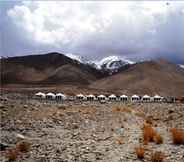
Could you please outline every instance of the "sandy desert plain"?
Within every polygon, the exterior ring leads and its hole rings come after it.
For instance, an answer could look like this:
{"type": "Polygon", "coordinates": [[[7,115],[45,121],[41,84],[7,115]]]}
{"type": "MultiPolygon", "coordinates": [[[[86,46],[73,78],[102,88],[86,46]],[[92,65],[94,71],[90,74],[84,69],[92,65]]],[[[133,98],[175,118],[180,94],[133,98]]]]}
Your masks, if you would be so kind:
{"type": "Polygon", "coordinates": [[[1,91],[1,102],[0,106],[1,120],[1,152],[0,161],[4,162],[9,160],[13,160],[23,162],[125,162],[152,161],[154,162],[153,156],[155,152],[161,152],[163,156],[159,157],[155,161],[176,162],[184,162],[184,144],[173,144],[172,135],[170,131],[171,128],[184,128],[184,105],[180,103],[133,103],[109,102],[102,104],[98,102],[76,102],[72,101],[64,102],[49,102],[32,99],[32,93],[1,91]],[[149,123],[156,133],[161,136],[161,140],[145,143],[143,136],[143,127],[144,123],[149,123]],[[144,155],[143,159],[137,157],[136,148],[144,148],[144,155]],[[23,140],[23,145],[19,146],[23,140]]]}

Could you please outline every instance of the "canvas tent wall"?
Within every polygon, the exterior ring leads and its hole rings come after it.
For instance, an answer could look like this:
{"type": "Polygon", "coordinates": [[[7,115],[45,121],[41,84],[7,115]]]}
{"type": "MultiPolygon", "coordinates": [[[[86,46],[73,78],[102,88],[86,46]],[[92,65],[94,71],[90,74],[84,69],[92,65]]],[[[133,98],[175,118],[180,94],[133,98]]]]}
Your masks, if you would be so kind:
{"type": "Polygon", "coordinates": [[[36,98],[41,99],[45,99],[46,95],[44,93],[40,92],[39,92],[35,94],[36,98]]]}
{"type": "Polygon", "coordinates": [[[153,101],[156,102],[161,102],[162,101],[162,97],[158,95],[156,95],[153,97],[153,101]]]}
{"type": "Polygon", "coordinates": [[[99,101],[102,100],[106,100],[106,96],[104,95],[101,95],[97,96],[97,98],[99,101]]]}
{"type": "Polygon", "coordinates": [[[88,101],[94,101],[95,100],[95,96],[92,94],[88,95],[86,96],[88,97],[86,97],[88,101]]]}
{"type": "Polygon", "coordinates": [[[142,101],[145,102],[150,102],[151,101],[151,97],[147,95],[145,95],[142,97],[142,101]]]}
{"type": "Polygon", "coordinates": [[[131,98],[132,103],[133,102],[137,102],[140,101],[140,97],[137,95],[133,95],[131,98]]]}
{"type": "Polygon", "coordinates": [[[65,95],[61,93],[57,93],[56,96],[56,100],[66,100],[66,96],[65,95]]]}
{"type": "Polygon", "coordinates": [[[172,97],[171,96],[167,97],[165,97],[161,100],[164,102],[169,103],[174,103],[176,99],[174,98],[176,97],[172,97]]]}
{"type": "Polygon", "coordinates": [[[55,97],[55,94],[50,92],[51,93],[47,93],[46,95],[46,99],[52,100],[55,99],[56,95],[55,97]]]}
{"type": "Polygon", "coordinates": [[[128,102],[128,96],[124,95],[121,95],[120,97],[120,101],[126,102],[127,100],[128,102]]]}
{"type": "Polygon", "coordinates": [[[78,94],[77,96],[76,94],[76,99],[79,100],[84,100],[85,98],[86,97],[82,94],[78,94]]]}
{"type": "Polygon", "coordinates": [[[117,99],[117,97],[113,94],[112,94],[107,98],[111,101],[116,101],[117,99]]]}

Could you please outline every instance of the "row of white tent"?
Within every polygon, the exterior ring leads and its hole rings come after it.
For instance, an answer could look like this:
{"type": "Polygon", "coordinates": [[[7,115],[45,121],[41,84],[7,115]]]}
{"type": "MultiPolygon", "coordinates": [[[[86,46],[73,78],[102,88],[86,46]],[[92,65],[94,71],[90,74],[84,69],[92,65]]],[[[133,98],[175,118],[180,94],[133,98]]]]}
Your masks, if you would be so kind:
{"type": "MultiPolygon", "coordinates": [[[[126,95],[117,96],[113,94],[112,94],[109,96],[108,97],[104,95],[100,95],[96,96],[91,94],[86,96],[81,94],[77,94],[79,95],[76,95],[76,99],[83,100],[103,100],[118,101],[128,101],[129,97],[126,95]]],[[[162,97],[158,95],[153,96],[153,97],[146,95],[145,95],[142,97],[141,97],[137,95],[134,95],[130,97],[131,101],[144,101],[146,102],[155,101],[159,102],[157,101],[162,101],[163,97],[162,97]]]]}
{"type": "MultiPolygon", "coordinates": [[[[145,95],[142,97],[141,97],[137,95],[133,95],[130,97],[129,97],[126,95],[117,96],[113,94],[109,95],[110,96],[100,95],[96,96],[92,94],[86,95],[81,94],[77,94],[77,95],[73,97],[74,99],[84,101],[86,100],[91,101],[99,100],[100,101],[104,100],[117,101],[128,101],[129,99],[134,102],[142,101],[147,102],[153,101],[157,102],[162,101],[163,97],[156,95],[152,97],[147,95],[145,95]]],[[[50,92],[46,94],[41,92],[39,92],[35,94],[36,97],[42,99],[49,99],[54,100],[52,99],[61,100],[66,100],[67,98],[66,94],[60,93],[55,94],[50,92]]]]}
{"type": "Polygon", "coordinates": [[[50,92],[46,94],[41,92],[39,92],[35,94],[36,97],[42,99],[55,99],[66,100],[67,99],[66,95],[65,95],[61,93],[59,93],[55,94],[50,92]]]}

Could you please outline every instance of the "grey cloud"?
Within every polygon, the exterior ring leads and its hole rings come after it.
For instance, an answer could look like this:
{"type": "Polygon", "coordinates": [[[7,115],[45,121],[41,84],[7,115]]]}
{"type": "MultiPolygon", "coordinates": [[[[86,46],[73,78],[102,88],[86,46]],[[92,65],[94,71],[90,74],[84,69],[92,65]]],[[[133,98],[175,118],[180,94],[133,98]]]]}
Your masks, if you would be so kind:
{"type": "MultiPolygon", "coordinates": [[[[13,2],[2,6],[2,18],[0,23],[3,24],[1,30],[2,36],[2,49],[0,49],[3,55],[18,55],[38,53],[43,53],[51,51],[56,51],[66,53],[72,53],[82,55],[94,59],[101,58],[110,55],[122,55],[132,59],[146,59],[160,57],[166,58],[174,62],[184,64],[184,48],[183,44],[184,40],[184,3],[181,2],[181,7],[177,7],[175,10],[171,10],[163,19],[162,14],[156,14],[148,19],[147,15],[142,14],[142,11],[148,11],[136,4],[130,5],[130,9],[135,11],[129,16],[135,16],[131,19],[126,19],[120,15],[116,14],[110,18],[112,18],[112,22],[100,31],[95,32],[89,32],[81,27],[86,24],[82,20],[80,25],[78,26],[73,25],[73,32],[71,27],[64,30],[65,34],[62,38],[71,37],[71,40],[67,43],[63,43],[64,40],[57,38],[57,31],[56,34],[54,32],[59,30],[70,21],[71,15],[68,18],[66,13],[65,17],[59,16],[60,12],[58,14],[58,22],[53,22],[52,17],[45,19],[44,25],[47,31],[53,31],[56,42],[55,44],[49,44],[39,43],[30,38],[33,36],[23,29],[16,25],[15,20],[6,14],[9,10],[13,10],[13,6],[20,6],[24,4],[13,2]],[[154,24],[145,24],[154,19],[154,24]],[[74,35],[81,36],[76,39],[72,39],[74,35]],[[136,19],[137,14],[139,14],[138,21],[132,21],[136,19]],[[78,27],[83,29],[75,29],[78,27]]],[[[103,18],[100,14],[104,14],[101,5],[88,5],[86,8],[82,6],[83,12],[86,12],[87,15],[92,15],[92,19],[96,19],[92,23],[93,27],[100,24],[103,28],[103,18]],[[96,10],[99,14],[93,14],[96,10]]],[[[32,5],[30,4],[26,6],[33,12],[37,6],[36,4],[32,5]]],[[[84,17],[85,13],[79,13],[84,17]]],[[[175,6],[174,3],[169,5],[175,6]]],[[[70,13],[70,9],[66,12],[70,13]]],[[[74,8],[78,7],[75,4],[74,8]]],[[[62,37],[62,32],[60,33],[62,37]]]]}

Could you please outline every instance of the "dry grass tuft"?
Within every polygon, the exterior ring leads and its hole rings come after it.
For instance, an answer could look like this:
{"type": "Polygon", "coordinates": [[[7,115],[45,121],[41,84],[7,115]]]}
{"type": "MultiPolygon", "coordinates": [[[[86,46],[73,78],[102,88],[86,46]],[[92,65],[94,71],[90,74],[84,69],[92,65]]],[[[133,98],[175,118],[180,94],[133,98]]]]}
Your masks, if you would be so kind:
{"type": "Polygon", "coordinates": [[[149,142],[155,142],[157,144],[161,144],[163,143],[163,139],[161,135],[154,130],[151,125],[152,124],[150,124],[146,122],[145,122],[143,126],[143,142],[146,146],[148,143],[149,142]]]}
{"type": "Polygon", "coordinates": [[[31,144],[27,141],[23,140],[25,141],[21,141],[16,144],[16,149],[21,152],[25,152],[24,153],[29,151],[30,149],[31,144]]]}
{"type": "Polygon", "coordinates": [[[153,124],[153,121],[152,116],[147,116],[145,120],[146,122],[147,123],[151,125],[153,124]]]}
{"type": "Polygon", "coordinates": [[[146,116],[144,112],[138,112],[140,111],[136,112],[135,111],[135,115],[144,119],[145,117],[146,119],[146,116]]]}
{"type": "Polygon", "coordinates": [[[137,158],[142,159],[144,158],[145,149],[143,147],[139,146],[140,147],[136,147],[135,150],[137,157],[137,158]]]}
{"type": "Polygon", "coordinates": [[[131,107],[129,106],[116,106],[118,105],[112,107],[112,112],[122,112],[131,113],[132,111],[131,107]]]}
{"type": "Polygon", "coordinates": [[[129,106],[125,107],[123,107],[122,111],[124,112],[131,113],[132,111],[131,107],[129,106]]]}
{"type": "Polygon", "coordinates": [[[5,156],[8,160],[9,161],[15,161],[21,153],[21,152],[24,153],[28,152],[30,149],[31,144],[27,141],[25,140],[21,140],[23,141],[20,141],[17,143],[15,148],[11,148],[9,149],[5,152],[5,156]]]}
{"type": "Polygon", "coordinates": [[[164,159],[164,154],[162,152],[158,151],[157,151],[153,153],[152,153],[151,157],[151,161],[154,162],[162,162],[164,159]]]}
{"type": "Polygon", "coordinates": [[[154,130],[150,124],[146,123],[144,123],[143,128],[143,141],[145,145],[149,144],[147,143],[150,142],[154,141],[154,137],[156,134],[155,130],[154,130]]]}
{"type": "Polygon", "coordinates": [[[184,144],[184,131],[180,129],[175,128],[171,128],[170,131],[172,134],[172,139],[174,144],[184,144]]]}
{"type": "Polygon", "coordinates": [[[163,143],[163,139],[161,135],[157,133],[156,133],[154,137],[154,139],[153,139],[156,144],[162,144],[163,143]]]}
{"type": "Polygon", "coordinates": [[[5,156],[8,160],[9,161],[14,161],[18,158],[19,152],[16,148],[12,148],[10,149],[5,152],[5,156]]]}
{"type": "Polygon", "coordinates": [[[116,143],[120,145],[124,144],[123,143],[123,138],[121,137],[117,137],[116,139],[116,143]]]}
{"type": "Polygon", "coordinates": [[[121,110],[122,109],[118,106],[113,106],[112,108],[112,112],[120,112],[121,110]]]}

